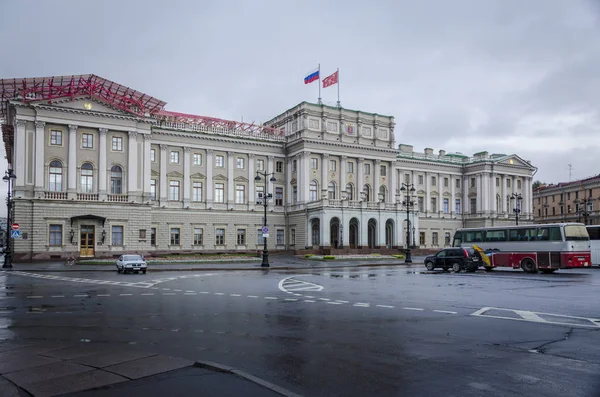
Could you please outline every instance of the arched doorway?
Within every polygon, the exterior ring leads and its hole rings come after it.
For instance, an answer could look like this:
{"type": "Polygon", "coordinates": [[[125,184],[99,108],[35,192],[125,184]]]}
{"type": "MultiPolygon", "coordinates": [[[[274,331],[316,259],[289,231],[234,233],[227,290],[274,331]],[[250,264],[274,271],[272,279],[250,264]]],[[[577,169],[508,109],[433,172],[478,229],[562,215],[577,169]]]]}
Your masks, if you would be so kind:
{"type": "Polygon", "coordinates": [[[386,221],[385,230],[385,240],[386,248],[391,248],[394,244],[394,222],[391,218],[386,221]]]}
{"type": "Polygon", "coordinates": [[[358,237],[359,235],[358,230],[359,232],[359,223],[357,218],[352,218],[349,223],[349,247],[352,248],[357,248],[359,241],[358,237]]]}
{"type": "Polygon", "coordinates": [[[320,245],[320,220],[317,218],[313,218],[311,221],[311,246],[315,247],[320,245]]]}
{"type": "Polygon", "coordinates": [[[335,217],[333,217],[330,221],[330,243],[331,247],[336,248],[338,248],[340,239],[340,222],[339,218],[335,217]]]}
{"type": "Polygon", "coordinates": [[[377,237],[377,223],[375,219],[371,218],[368,222],[368,248],[372,249],[376,247],[377,237]]]}

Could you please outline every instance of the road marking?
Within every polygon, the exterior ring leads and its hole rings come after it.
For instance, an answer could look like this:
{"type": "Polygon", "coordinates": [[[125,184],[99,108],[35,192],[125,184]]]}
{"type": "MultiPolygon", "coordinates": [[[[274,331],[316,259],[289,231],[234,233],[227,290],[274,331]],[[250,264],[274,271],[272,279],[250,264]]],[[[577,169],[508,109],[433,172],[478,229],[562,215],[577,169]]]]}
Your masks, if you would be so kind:
{"type": "Polygon", "coordinates": [[[194,291],[188,290],[184,292],[190,293],[194,292],[196,291],[194,291]]]}
{"type": "Polygon", "coordinates": [[[418,311],[422,311],[425,309],[419,308],[407,307],[403,307],[403,309],[408,310],[418,311]]]}
{"type": "Polygon", "coordinates": [[[286,298],[283,300],[288,301],[298,301],[298,299],[294,298],[286,298]]]}
{"type": "Polygon", "coordinates": [[[108,297],[111,295],[109,294],[98,294],[97,297],[108,297]]]}
{"type": "Polygon", "coordinates": [[[124,293],[118,294],[121,296],[132,296],[132,294],[128,293],[122,294],[124,293]]]}
{"type": "Polygon", "coordinates": [[[437,310],[433,310],[433,311],[438,313],[453,314],[457,314],[457,312],[453,311],[437,310]]]}
{"type": "Polygon", "coordinates": [[[230,296],[236,297],[240,297],[242,295],[238,294],[230,294],[230,296]]]}
{"type": "Polygon", "coordinates": [[[394,306],[386,305],[376,305],[376,307],[387,308],[394,308],[394,306]]]}
{"type": "Polygon", "coordinates": [[[175,289],[172,291],[178,292],[182,292],[182,290],[180,289],[175,289]]]}
{"type": "Polygon", "coordinates": [[[292,276],[281,279],[278,284],[278,288],[282,291],[288,293],[292,293],[296,291],[308,291],[317,292],[322,291],[324,287],[321,285],[306,281],[296,279],[295,277],[303,277],[302,276],[297,276],[292,276]]]}
{"type": "Polygon", "coordinates": [[[184,295],[197,295],[197,293],[193,292],[185,292],[184,295]]]}
{"type": "Polygon", "coordinates": [[[63,298],[66,296],[62,295],[53,295],[50,297],[55,298],[63,298]]]}
{"type": "Polygon", "coordinates": [[[325,303],[335,305],[340,305],[343,303],[337,302],[333,302],[329,301],[325,303]]]}
{"type": "Polygon", "coordinates": [[[27,298],[32,299],[36,299],[43,298],[43,296],[27,296],[27,298]]]}
{"type": "Polygon", "coordinates": [[[336,300],[336,302],[343,303],[349,303],[349,301],[341,300],[336,300]]]}
{"type": "Polygon", "coordinates": [[[73,297],[87,297],[90,295],[84,294],[77,294],[73,295],[73,297]]]}
{"type": "Polygon", "coordinates": [[[307,298],[314,299],[315,297],[314,296],[310,296],[306,295],[305,297],[307,298]]]}
{"type": "Polygon", "coordinates": [[[210,292],[205,291],[201,291],[200,294],[210,294],[210,292]]]}
{"type": "Polygon", "coordinates": [[[317,302],[314,300],[304,300],[304,302],[315,303],[317,302]]]}
{"type": "Polygon", "coordinates": [[[354,303],[353,306],[358,307],[370,307],[370,304],[368,303],[354,303]]]}
{"type": "Polygon", "coordinates": [[[536,312],[512,309],[489,307],[483,307],[470,315],[475,316],[511,320],[533,322],[545,324],[563,325],[571,327],[600,328],[600,320],[594,318],[590,318],[549,313],[536,312]]]}
{"type": "Polygon", "coordinates": [[[153,293],[143,293],[140,295],[145,296],[152,296],[155,294],[153,293]]]}
{"type": "Polygon", "coordinates": [[[264,299],[271,300],[276,300],[279,298],[275,297],[264,297],[264,299]]]}
{"type": "Polygon", "coordinates": [[[319,300],[326,301],[330,301],[330,299],[326,298],[319,298],[319,300]]]}
{"type": "Polygon", "coordinates": [[[218,292],[213,293],[216,295],[224,295],[224,293],[218,292]]]}
{"type": "Polygon", "coordinates": [[[177,295],[175,293],[162,293],[162,295],[170,296],[177,295]]]}
{"type": "Polygon", "coordinates": [[[258,298],[258,296],[251,295],[247,295],[248,298],[258,298]]]}

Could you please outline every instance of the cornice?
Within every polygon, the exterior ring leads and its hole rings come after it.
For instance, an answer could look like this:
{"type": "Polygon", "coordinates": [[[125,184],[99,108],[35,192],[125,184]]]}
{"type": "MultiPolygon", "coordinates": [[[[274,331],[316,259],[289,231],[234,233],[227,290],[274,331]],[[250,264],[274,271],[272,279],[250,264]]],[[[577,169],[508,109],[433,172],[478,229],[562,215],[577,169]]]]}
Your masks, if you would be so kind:
{"type": "Polygon", "coordinates": [[[82,109],[78,109],[58,107],[42,104],[34,104],[30,105],[35,109],[41,109],[52,112],[74,114],[103,118],[107,118],[125,120],[148,123],[151,124],[155,121],[152,119],[146,119],[138,117],[125,115],[126,114],[117,114],[101,112],[93,111],[89,111],[82,109]]]}
{"type": "MultiPolygon", "coordinates": [[[[234,143],[239,143],[240,137],[232,137],[224,135],[218,135],[206,134],[195,132],[186,132],[182,131],[180,132],[168,130],[166,131],[160,131],[153,127],[152,133],[153,137],[162,135],[167,136],[190,138],[194,138],[213,142],[234,143]]],[[[243,140],[244,144],[248,144],[253,146],[268,147],[283,150],[283,142],[271,142],[244,138],[243,140]]]]}

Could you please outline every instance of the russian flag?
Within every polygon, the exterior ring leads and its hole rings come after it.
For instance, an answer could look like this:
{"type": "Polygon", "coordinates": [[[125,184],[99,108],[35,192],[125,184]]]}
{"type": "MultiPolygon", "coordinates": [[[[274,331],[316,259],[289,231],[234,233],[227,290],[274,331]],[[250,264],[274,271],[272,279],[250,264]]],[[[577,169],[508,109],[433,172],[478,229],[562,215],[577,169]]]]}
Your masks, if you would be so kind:
{"type": "Polygon", "coordinates": [[[307,75],[304,79],[304,83],[307,84],[311,83],[317,80],[319,80],[320,76],[320,70],[318,69],[314,71],[313,71],[307,75]]]}

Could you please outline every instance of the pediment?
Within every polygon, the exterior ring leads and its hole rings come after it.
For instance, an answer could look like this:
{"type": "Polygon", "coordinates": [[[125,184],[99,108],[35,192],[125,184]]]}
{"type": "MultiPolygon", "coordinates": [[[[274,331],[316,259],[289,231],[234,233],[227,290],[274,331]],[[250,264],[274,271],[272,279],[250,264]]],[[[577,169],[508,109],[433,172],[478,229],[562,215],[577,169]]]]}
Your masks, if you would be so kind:
{"type": "Polygon", "coordinates": [[[422,189],[421,189],[417,191],[417,194],[420,195],[425,195],[426,193],[426,191],[422,189]]]}
{"type": "Polygon", "coordinates": [[[239,176],[233,179],[235,180],[233,181],[238,182],[248,182],[248,179],[242,176],[239,176]]]}
{"type": "Polygon", "coordinates": [[[133,114],[112,107],[108,104],[95,98],[90,99],[88,96],[82,96],[73,100],[69,99],[64,99],[53,101],[52,106],[66,109],[70,109],[94,113],[94,112],[113,115],[135,117],[133,114]]]}
{"type": "Polygon", "coordinates": [[[155,170],[151,170],[151,176],[160,176],[160,173],[159,172],[155,170]]]}
{"type": "Polygon", "coordinates": [[[507,155],[507,156],[500,158],[497,160],[499,164],[503,164],[515,167],[519,167],[534,168],[532,165],[523,159],[516,155],[507,155]]]}
{"type": "Polygon", "coordinates": [[[450,192],[444,192],[443,195],[443,197],[450,197],[452,196],[450,192]]]}
{"type": "Polygon", "coordinates": [[[195,173],[191,175],[190,176],[191,179],[205,179],[206,177],[202,173],[198,172],[196,173],[195,173]]]}
{"type": "Polygon", "coordinates": [[[167,177],[174,178],[182,178],[183,176],[184,175],[179,172],[175,171],[171,171],[173,172],[167,173],[167,177]]]}
{"type": "Polygon", "coordinates": [[[227,177],[221,174],[220,174],[213,176],[213,180],[217,180],[226,181],[229,179],[227,177]]]}

